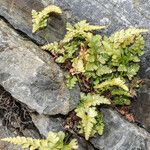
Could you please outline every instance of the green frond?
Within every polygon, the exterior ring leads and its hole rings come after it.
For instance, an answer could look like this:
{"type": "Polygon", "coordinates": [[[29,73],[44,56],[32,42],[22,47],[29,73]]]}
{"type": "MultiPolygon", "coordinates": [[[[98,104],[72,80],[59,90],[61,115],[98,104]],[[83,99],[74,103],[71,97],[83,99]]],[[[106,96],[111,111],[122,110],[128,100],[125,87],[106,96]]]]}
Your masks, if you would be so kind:
{"type": "Polygon", "coordinates": [[[104,65],[99,65],[98,70],[97,68],[96,74],[99,76],[103,76],[101,75],[112,73],[113,70],[109,67],[104,65]]]}
{"type": "Polygon", "coordinates": [[[131,103],[130,99],[127,97],[121,96],[118,96],[114,97],[114,99],[112,101],[114,105],[123,105],[121,106],[126,105],[130,105],[131,103]]]}
{"type": "Polygon", "coordinates": [[[130,28],[125,30],[123,29],[120,31],[116,32],[112,35],[111,35],[110,39],[114,44],[115,42],[115,46],[116,48],[120,46],[123,48],[124,48],[135,42],[135,38],[139,36],[141,33],[148,32],[148,30],[144,29],[130,28]]]}
{"type": "Polygon", "coordinates": [[[64,43],[68,42],[74,38],[77,37],[82,36],[84,37],[85,35],[87,39],[87,34],[84,34],[89,31],[96,30],[104,29],[106,27],[102,26],[90,25],[90,24],[85,21],[87,20],[82,20],[84,21],[81,21],[75,24],[74,26],[69,23],[67,23],[67,32],[64,39],[63,40],[64,43]]]}
{"type": "Polygon", "coordinates": [[[60,8],[54,5],[50,5],[48,6],[41,11],[42,12],[37,12],[36,10],[32,10],[32,19],[33,27],[32,31],[33,33],[37,31],[39,29],[47,26],[47,20],[49,16],[50,13],[56,13],[61,14],[62,12],[60,8]]]}
{"type": "Polygon", "coordinates": [[[98,105],[103,104],[110,104],[110,100],[104,97],[105,96],[101,96],[98,94],[93,94],[89,93],[86,95],[83,93],[79,94],[81,95],[81,102],[82,106],[86,107],[84,108],[89,108],[89,107],[98,105]]]}
{"type": "Polygon", "coordinates": [[[123,95],[128,97],[132,97],[130,93],[127,91],[122,90],[118,89],[112,89],[111,92],[112,95],[123,95]]]}
{"type": "Polygon", "coordinates": [[[92,129],[96,123],[96,119],[95,118],[97,115],[97,111],[94,109],[96,109],[95,107],[87,108],[78,107],[75,111],[77,114],[77,116],[81,118],[81,122],[80,125],[82,126],[86,141],[87,140],[88,140],[92,132],[92,129]]]}
{"type": "Polygon", "coordinates": [[[101,89],[113,86],[117,86],[125,90],[126,91],[128,91],[128,87],[126,86],[124,81],[119,78],[113,78],[115,79],[105,81],[100,84],[96,85],[95,88],[100,89],[101,89]]]}
{"type": "Polygon", "coordinates": [[[97,122],[95,126],[94,127],[95,132],[99,134],[100,135],[102,135],[104,131],[104,126],[102,113],[100,112],[98,112],[98,114],[96,118],[97,122]]]}
{"type": "Polygon", "coordinates": [[[71,140],[69,144],[64,143],[65,135],[64,133],[60,131],[60,132],[57,133],[53,132],[49,132],[48,135],[47,139],[36,139],[21,137],[17,136],[19,137],[13,137],[1,139],[3,141],[9,142],[13,144],[20,145],[23,147],[21,148],[29,148],[31,150],[37,150],[35,149],[42,150],[69,150],[76,149],[78,148],[76,139],[71,140]]]}
{"type": "Polygon", "coordinates": [[[73,67],[75,72],[78,74],[78,73],[82,73],[85,72],[84,64],[83,60],[79,57],[73,59],[72,67],[73,67]]]}
{"type": "Polygon", "coordinates": [[[74,87],[78,80],[77,80],[76,76],[67,75],[66,78],[66,84],[69,89],[72,89],[74,87]]]}

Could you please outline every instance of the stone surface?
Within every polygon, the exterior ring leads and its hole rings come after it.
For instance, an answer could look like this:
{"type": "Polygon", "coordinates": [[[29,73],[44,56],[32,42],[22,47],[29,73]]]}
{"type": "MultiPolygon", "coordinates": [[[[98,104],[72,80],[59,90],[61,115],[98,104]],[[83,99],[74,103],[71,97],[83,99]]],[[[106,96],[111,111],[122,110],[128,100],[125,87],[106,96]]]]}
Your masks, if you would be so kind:
{"type": "MultiPolygon", "coordinates": [[[[18,134],[14,132],[14,133],[7,129],[7,127],[2,125],[2,121],[0,117],[0,139],[2,139],[8,137],[14,137],[19,136],[18,134]]],[[[0,150],[23,150],[20,146],[8,143],[9,142],[5,142],[0,140],[0,150]]],[[[40,137],[38,133],[35,133],[37,132],[33,129],[34,130],[29,129],[25,129],[23,132],[23,136],[28,137],[36,138],[39,139],[40,137]]],[[[27,148],[26,150],[28,150],[27,148]]]]}
{"type": "Polygon", "coordinates": [[[64,124],[65,120],[59,117],[54,117],[43,115],[33,114],[33,113],[31,114],[32,120],[37,129],[39,130],[40,134],[46,137],[47,137],[49,131],[57,132],[65,130],[64,129],[64,124]]]}
{"type": "MultiPolygon", "coordinates": [[[[9,142],[0,141],[0,150],[24,150],[19,146],[14,145],[12,144],[7,143],[9,142]]],[[[7,131],[6,127],[2,126],[2,122],[0,119],[0,139],[8,137],[15,137],[16,135],[12,133],[8,130],[7,131]]]]}
{"type": "Polygon", "coordinates": [[[145,85],[142,85],[144,86],[140,88],[137,92],[137,100],[133,102],[132,107],[133,113],[135,117],[136,122],[137,122],[146,129],[150,132],[150,81],[149,79],[145,79],[145,85]]]}
{"type": "Polygon", "coordinates": [[[24,38],[23,38],[15,32],[9,27],[1,19],[0,24],[0,84],[4,87],[6,91],[10,92],[13,97],[20,101],[24,103],[30,108],[37,111],[38,113],[43,114],[55,115],[56,114],[66,114],[74,108],[75,108],[79,100],[79,88],[76,88],[70,91],[68,90],[64,81],[64,77],[62,72],[58,66],[53,61],[49,54],[39,49],[36,45],[24,38]]]}
{"type": "Polygon", "coordinates": [[[150,150],[150,133],[147,132],[143,129],[135,125],[130,123],[122,118],[121,117],[118,113],[112,110],[108,109],[103,109],[102,111],[104,115],[105,128],[104,133],[102,136],[97,136],[93,138],[90,140],[95,147],[100,150],[150,150]]]}

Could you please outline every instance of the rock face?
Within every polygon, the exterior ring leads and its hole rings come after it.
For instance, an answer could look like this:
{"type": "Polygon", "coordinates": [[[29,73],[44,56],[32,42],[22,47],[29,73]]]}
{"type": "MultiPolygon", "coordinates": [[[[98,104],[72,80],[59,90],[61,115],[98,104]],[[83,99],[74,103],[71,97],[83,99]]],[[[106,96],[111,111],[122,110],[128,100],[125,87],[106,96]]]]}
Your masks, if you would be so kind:
{"type": "MultiPolygon", "coordinates": [[[[15,146],[17,145],[10,144],[7,142],[0,141],[0,150],[21,150],[23,149],[19,146],[15,146]]],[[[2,126],[2,122],[0,119],[0,139],[8,137],[13,137],[16,135],[12,133],[10,131],[5,128],[7,127],[2,126]]]]}
{"type": "MultiPolygon", "coordinates": [[[[15,137],[19,135],[17,133],[13,133],[7,129],[8,128],[2,125],[2,121],[0,117],[0,139],[1,139],[8,137],[15,137]]],[[[21,147],[13,144],[11,144],[7,142],[2,141],[0,140],[0,150],[23,150],[21,147]]],[[[26,133],[22,135],[26,137],[38,138],[36,139],[40,138],[39,134],[37,133],[33,130],[25,129],[27,130],[22,131],[26,133]]],[[[28,150],[27,148],[26,150],[28,150]]]]}
{"type": "Polygon", "coordinates": [[[149,150],[150,146],[150,134],[143,129],[138,127],[135,125],[128,122],[120,117],[117,112],[107,109],[103,109],[102,111],[104,115],[105,129],[104,133],[102,136],[98,136],[92,139],[91,140],[92,143],[97,149],[102,150],[149,150]]]}
{"type": "Polygon", "coordinates": [[[79,100],[79,91],[77,88],[71,91],[68,90],[64,82],[63,74],[59,67],[52,60],[50,55],[39,49],[36,45],[29,41],[23,38],[16,33],[2,21],[0,21],[0,83],[5,89],[7,91],[11,93],[13,97],[26,104],[27,106],[41,114],[47,114],[52,115],[59,114],[67,114],[71,110],[76,107],[79,100]]]}
{"type": "Polygon", "coordinates": [[[35,125],[39,131],[41,135],[45,136],[46,138],[47,136],[49,131],[57,132],[65,130],[64,129],[64,124],[65,120],[59,117],[55,118],[57,117],[53,117],[42,115],[31,114],[32,120],[35,125]]]}
{"type": "Polygon", "coordinates": [[[135,120],[139,123],[150,132],[150,80],[148,79],[145,80],[145,85],[138,90],[137,99],[132,105],[134,106],[132,106],[134,117],[135,115],[135,120]]]}

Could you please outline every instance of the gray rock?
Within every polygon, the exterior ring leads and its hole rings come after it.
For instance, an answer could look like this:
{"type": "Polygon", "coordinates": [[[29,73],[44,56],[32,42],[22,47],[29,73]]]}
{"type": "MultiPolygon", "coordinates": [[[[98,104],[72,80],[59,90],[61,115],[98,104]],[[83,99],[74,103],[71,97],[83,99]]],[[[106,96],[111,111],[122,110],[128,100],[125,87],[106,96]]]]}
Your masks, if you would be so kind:
{"type": "Polygon", "coordinates": [[[56,114],[66,114],[70,111],[75,108],[79,100],[79,89],[78,87],[70,91],[68,90],[64,81],[64,77],[62,72],[58,66],[53,61],[50,55],[38,48],[36,45],[24,38],[19,35],[9,27],[1,19],[0,24],[0,80],[0,84],[4,87],[6,91],[10,92],[13,97],[26,104],[30,108],[37,111],[38,113],[43,114],[55,115],[56,114]]]}
{"type": "Polygon", "coordinates": [[[144,86],[140,88],[137,92],[137,100],[133,102],[135,103],[131,104],[133,105],[132,108],[133,113],[135,117],[135,120],[142,126],[150,132],[150,80],[146,79],[145,80],[145,85],[142,85],[144,86]]]}
{"type": "MultiPolygon", "coordinates": [[[[0,150],[24,150],[19,146],[18,146],[11,144],[7,142],[2,141],[0,140],[0,150]]],[[[1,139],[8,137],[15,137],[16,135],[15,134],[10,132],[6,127],[2,126],[2,122],[0,119],[0,139],[1,139]]]]}
{"type": "Polygon", "coordinates": [[[45,115],[39,115],[31,113],[33,114],[31,114],[32,120],[37,129],[39,130],[40,134],[46,137],[47,137],[48,133],[49,132],[51,131],[56,132],[63,131],[64,129],[64,124],[65,120],[59,117],[53,117],[45,115]]]}
{"type": "MultiPolygon", "coordinates": [[[[12,137],[21,136],[19,135],[15,132],[11,132],[8,128],[7,130],[7,127],[2,125],[2,121],[0,117],[0,139],[6,138],[8,137],[12,137]]],[[[5,142],[0,140],[0,150],[23,150],[21,147],[21,146],[16,145],[8,143],[9,142],[5,142]]],[[[35,133],[37,132],[33,129],[24,129],[23,132],[23,136],[28,137],[36,138],[39,139],[40,137],[38,133],[35,133]]],[[[27,148],[26,150],[28,150],[27,148]]]]}
{"type": "Polygon", "coordinates": [[[102,136],[97,136],[93,138],[90,140],[95,147],[100,150],[150,150],[150,133],[147,132],[143,129],[135,125],[130,123],[122,118],[121,117],[118,113],[112,110],[108,109],[103,109],[102,111],[104,115],[105,128],[104,133],[102,136]]]}

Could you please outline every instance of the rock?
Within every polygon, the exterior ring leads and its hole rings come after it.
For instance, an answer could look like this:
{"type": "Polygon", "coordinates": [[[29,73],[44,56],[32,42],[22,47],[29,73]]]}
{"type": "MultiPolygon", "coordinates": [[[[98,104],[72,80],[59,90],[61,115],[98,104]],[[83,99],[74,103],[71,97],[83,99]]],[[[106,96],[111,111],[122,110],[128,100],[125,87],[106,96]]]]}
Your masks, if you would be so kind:
{"type": "Polygon", "coordinates": [[[133,113],[135,117],[136,122],[140,123],[141,127],[142,126],[150,132],[150,80],[146,79],[145,81],[145,85],[142,85],[144,86],[140,88],[137,92],[137,100],[133,102],[135,103],[131,104],[133,105],[132,108],[133,113]]]}
{"type": "MultiPolygon", "coordinates": [[[[19,135],[15,132],[14,133],[12,132],[6,127],[2,125],[2,121],[0,117],[0,139],[2,139],[8,137],[12,137],[21,136],[19,135]]],[[[16,145],[8,143],[9,142],[5,142],[0,140],[0,150],[23,150],[21,147],[21,146],[16,145]]],[[[23,132],[23,136],[28,137],[36,138],[39,139],[40,137],[38,133],[35,133],[37,132],[33,129],[24,129],[23,132]]],[[[26,150],[28,150],[27,148],[26,150]]]]}
{"type": "MultiPolygon", "coordinates": [[[[7,142],[2,141],[0,140],[0,150],[24,150],[19,146],[18,146],[11,144],[7,142]]],[[[15,137],[16,135],[10,132],[6,127],[2,126],[2,122],[0,119],[0,139],[1,139],[8,137],[15,137]]]]}
{"type": "Polygon", "coordinates": [[[49,132],[51,131],[56,132],[63,131],[64,129],[64,124],[65,120],[59,117],[54,117],[43,115],[33,114],[33,113],[31,114],[32,120],[37,129],[39,130],[40,134],[46,137],[47,137],[48,133],[49,132]]]}
{"type": "Polygon", "coordinates": [[[143,129],[135,125],[130,123],[122,118],[121,117],[118,113],[112,110],[108,109],[103,109],[102,111],[104,115],[104,119],[105,127],[104,134],[101,136],[97,136],[93,138],[90,140],[95,147],[100,150],[149,150],[150,146],[150,133],[147,132],[143,129]]]}
{"type": "Polygon", "coordinates": [[[37,111],[38,113],[43,114],[55,115],[56,114],[66,114],[77,106],[79,99],[79,88],[77,87],[70,91],[68,89],[65,84],[64,79],[63,73],[57,65],[52,59],[49,54],[45,52],[40,49],[33,43],[22,37],[9,27],[1,19],[0,24],[0,84],[4,87],[6,91],[10,92],[13,97],[18,100],[25,104],[30,108],[37,111]]]}

